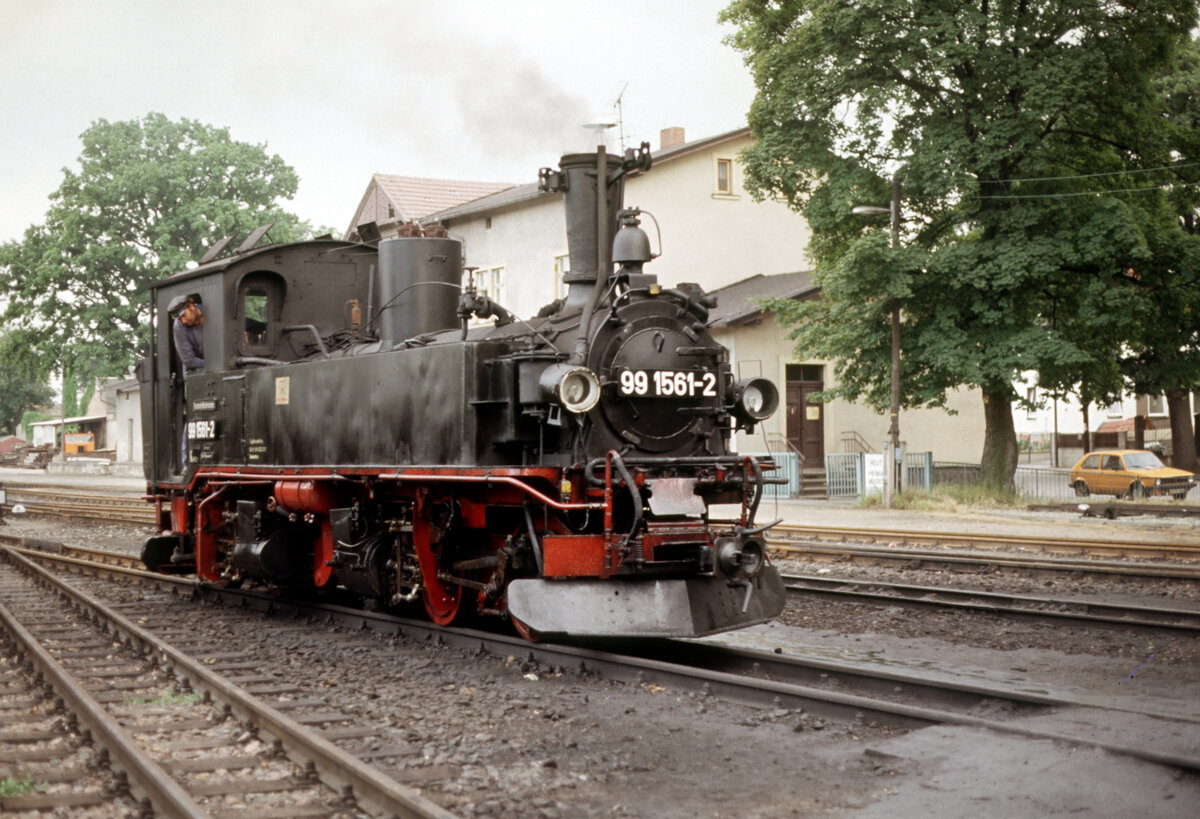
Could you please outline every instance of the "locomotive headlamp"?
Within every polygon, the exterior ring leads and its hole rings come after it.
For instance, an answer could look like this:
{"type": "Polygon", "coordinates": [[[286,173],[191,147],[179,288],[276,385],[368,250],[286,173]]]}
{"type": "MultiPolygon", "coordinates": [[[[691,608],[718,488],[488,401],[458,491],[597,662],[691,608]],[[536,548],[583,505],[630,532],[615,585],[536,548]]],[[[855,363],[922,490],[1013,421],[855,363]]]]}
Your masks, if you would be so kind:
{"type": "Polygon", "coordinates": [[[779,401],[778,390],[772,382],[764,378],[757,377],[736,382],[734,392],[735,402],[731,410],[735,417],[744,422],[755,423],[770,417],[777,409],[779,401]]]}
{"type": "Polygon", "coordinates": [[[599,402],[601,395],[601,387],[599,379],[590,369],[582,366],[560,363],[548,367],[541,376],[539,383],[544,392],[549,398],[558,400],[569,411],[577,414],[589,411],[599,402]]]}
{"type": "Polygon", "coordinates": [[[739,536],[718,538],[715,543],[718,563],[723,571],[733,578],[754,577],[761,573],[766,563],[766,550],[764,542],[758,537],[739,536]]]}

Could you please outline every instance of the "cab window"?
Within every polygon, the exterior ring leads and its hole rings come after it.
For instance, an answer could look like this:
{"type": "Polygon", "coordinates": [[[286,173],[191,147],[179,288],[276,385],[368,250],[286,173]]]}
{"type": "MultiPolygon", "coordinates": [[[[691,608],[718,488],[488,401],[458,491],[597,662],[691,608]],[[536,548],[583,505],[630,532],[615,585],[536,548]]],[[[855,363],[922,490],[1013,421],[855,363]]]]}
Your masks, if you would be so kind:
{"type": "Polygon", "coordinates": [[[236,336],[233,342],[240,356],[273,358],[277,355],[280,330],[280,320],[286,287],[284,280],[276,273],[269,271],[255,271],[245,275],[238,283],[234,325],[236,336]]]}
{"type": "Polygon", "coordinates": [[[1099,468],[1099,463],[1100,459],[1098,455],[1091,455],[1084,460],[1080,468],[1085,469],[1095,469],[1099,468]]]}
{"type": "Polygon", "coordinates": [[[1109,455],[1104,458],[1103,465],[1104,470],[1120,471],[1123,468],[1119,457],[1115,455],[1109,455]]]}
{"type": "Polygon", "coordinates": [[[244,298],[244,327],[245,339],[250,346],[263,346],[265,339],[267,324],[268,292],[265,287],[251,287],[246,290],[244,298]]]}

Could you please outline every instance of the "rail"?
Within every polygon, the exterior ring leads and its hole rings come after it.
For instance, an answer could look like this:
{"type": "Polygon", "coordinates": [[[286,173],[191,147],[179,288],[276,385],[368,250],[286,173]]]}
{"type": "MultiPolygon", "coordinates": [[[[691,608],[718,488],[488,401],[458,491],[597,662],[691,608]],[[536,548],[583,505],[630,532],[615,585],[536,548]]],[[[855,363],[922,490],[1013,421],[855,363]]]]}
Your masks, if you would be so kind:
{"type": "Polygon", "coordinates": [[[843,452],[852,453],[874,453],[875,449],[856,431],[842,431],[840,438],[840,445],[843,452]]]}
{"type": "MultiPolygon", "coordinates": [[[[707,642],[657,640],[623,645],[621,655],[591,647],[524,642],[519,639],[467,629],[442,627],[384,613],[349,609],[325,603],[202,586],[195,593],[207,603],[314,619],[380,633],[505,657],[519,650],[527,660],[635,683],[664,685],[768,708],[795,708],[800,713],[857,721],[876,720],[895,727],[940,724],[970,726],[1028,739],[1062,741],[1094,747],[1188,770],[1200,770],[1200,756],[1177,740],[1179,731],[1162,731],[1143,741],[1112,734],[1113,713],[1129,713],[1191,726],[1197,720],[1138,703],[1136,708],[1038,691],[988,685],[973,677],[963,683],[868,662],[833,661],[809,656],[792,656],[795,645],[780,645],[772,653],[707,642]],[[1047,726],[979,717],[980,708],[998,701],[1011,703],[1017,708],[1090,707],[1096,720],[1047,726]],[[890,692],[882,698],[874,694],[882,689],[890,692]]],[[[139,572],[141,582],[163,582],[168,579],[139,572]]]]}
{"type": "MultiPolygon", "coordinates": [[[[233,715],[276,740],[284,754],[302,769],[310,763],[317,778],[336,793],[347,794],[373,811],[388,815],[449,819],[453,815],[419,793],[360,761],[311,729],[292,719],[193,657],[162,639],[81,589],[63,581],[30,558],[53,562],[57,556],[4,548],[0,551],[8,560],[51,588],[71,606],[106,624],[105,628],[124,642],[170,666],[176,678],[198,692],[202,692],[233,715]]],[[[154,802],[167,816],[201,816],[209,813],[189,809],[190,797],[180,790],[185,800],[178,807],[172,802],[155,798],[154,802]]],[[[106,565],[100,569],[110,575],[123,571],[106,565]]],[[[174,585],[195,585],[175,578],[174,585]]],[[[132,576],[145,576],[145,572],[131,572],[132,576]]]]}

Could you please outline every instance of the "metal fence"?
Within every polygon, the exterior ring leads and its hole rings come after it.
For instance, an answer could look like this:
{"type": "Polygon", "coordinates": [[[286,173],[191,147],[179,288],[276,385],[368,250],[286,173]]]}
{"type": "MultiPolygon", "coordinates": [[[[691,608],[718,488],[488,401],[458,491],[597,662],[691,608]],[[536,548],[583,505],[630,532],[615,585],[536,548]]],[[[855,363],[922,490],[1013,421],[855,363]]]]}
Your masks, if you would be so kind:
{"type": "Polygon", "coordinates": [[[860,496],[863,482],[863,453],[830,453],[825,455],[825,462],[827,497],[833,499],[855,498],[860,496]]]}
{"type": "MultiPolygon", "coordinates": [[[[867,491],[867,459],[871,457],[882,458],[874,453],[829,453],[825,458],[827,496],[831,499],[838,499],[862,497],[867,491]]],[[[931,452],[905,452],[903,461],[904,473],[903,479],[905,487],[931,489],[934,482],[934,464],[931,452]]]]}
{"type": "Polygon", "coordinates": [[[761,459],[770,458],[775,462],[778,468],[768,473],[770,478],[787,478],[787,484],[768,484],[764,487],[763,498],[771,498],[786,499],[799,497],[801,484],[801,458],[798,452],[777,452],[768,453],[739,453],[739,455],[749,455],[761,459]]]}
{"type": "MultiPolygon", "coordinates": [[[[904,487],[930,491],[935,484],[978,485],[980,478],[980,464],[934,462],[931,452],[904,453],[904,487]]],[[[868,457],[882,457],[873,453],[830,453],[825,456],[825,472],[827,496],[830,500],[860,498],[866,494],[868,457]]],[[[1056,501],[1072,501],[1076,496],[1069,482],[1070,469],[1043,467],[1018,467],[1013,478],[1016,491],[1021,497],[1031,500],[1056,501]]],[[[779,467],[770,476],[787,478],[787,484],[772,484],[765,487],[764,497],[782,499],[800,497],[802,474],[801,457],[795,452],[773,453],[748,453],[760,458],[771,457],[779,467]]],[[[1187,500],[1200,501],[1200,487],[1195,487],[1188,493],[1187,500]]]]}
{"type": "MultiPolygon", "coordinates": [[[[1014,486],[1018,495],[1029,500],[1060,501],[1071,501],[1076,499],[1076,494],[1069,481],[1070,470],[1065,468],[1039,467],[1018,467],[1014,476],[1014,486]]],[[[939,463],[934,466],[934,482],[938,484],[955,484],[971,486],[979,484],[980,464],[939,463]]],[[[1192,487],[1186,498],[1193,501],[1200,500],[1200,487],[1192,487]]]]}

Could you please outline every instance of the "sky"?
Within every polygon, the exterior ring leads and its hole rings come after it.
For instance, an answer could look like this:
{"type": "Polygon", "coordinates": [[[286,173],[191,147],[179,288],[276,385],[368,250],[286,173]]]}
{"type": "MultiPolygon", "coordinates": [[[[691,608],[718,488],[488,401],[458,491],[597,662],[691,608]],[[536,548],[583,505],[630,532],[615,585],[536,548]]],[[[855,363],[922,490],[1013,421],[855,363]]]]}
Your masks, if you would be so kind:
{"type": "MultiPolygon", "coordinates": [[[[643,0],[637,3],[595,3],[572,0],[389,0],[208,0],[202,3],[154,0],[0,0],[0,242],[21,238],[27,226],[41,223],[65,167],[77,168],[81,134],[94,122],[140,119],[152,111],[229,128],[234,140],[264,145],[298,171],[299,193],[283,205],[314,225],[345,230],[373,173],[511,183],[530,182],[565,151],[591,150],[597,140],[584,124],[615,120],[618,95],[626,145],[649,141],[656,150],[661,128],[681,125],[690,140],[742,127],[755,89],[740,54],[721,41],[732,29],[716,22],[729,0],[643,0]]],[[[607,131],[610,150],[620,147],[616,127],[607,131]]]]}

